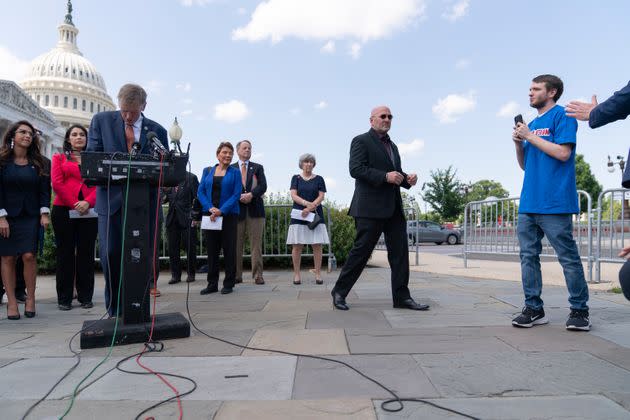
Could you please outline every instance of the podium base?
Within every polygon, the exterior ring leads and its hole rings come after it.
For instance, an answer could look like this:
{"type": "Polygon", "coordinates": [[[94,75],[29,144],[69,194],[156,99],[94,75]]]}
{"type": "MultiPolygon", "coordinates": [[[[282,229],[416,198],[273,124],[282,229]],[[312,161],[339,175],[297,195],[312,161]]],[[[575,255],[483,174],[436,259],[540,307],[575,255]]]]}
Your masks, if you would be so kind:
{"type": "MultiPolygon", "coordinates": [[[[80,345],[81,349],[108,347],[111,345],[116,319],[102,319],[104,320],[84,321],[80,341],[80,345]]],[[[154,341],[181,338],[185,338],[190,336],[190,325],[187,319],[180,313],[157,314],[152,337],[154,341]]],[[[147,341],[148,336],[151,329],[151,322],[132,324],[124,324],[120,319],[116,335],[113,345],[123,345],[135,343],[141,343],[147,341]]]]}

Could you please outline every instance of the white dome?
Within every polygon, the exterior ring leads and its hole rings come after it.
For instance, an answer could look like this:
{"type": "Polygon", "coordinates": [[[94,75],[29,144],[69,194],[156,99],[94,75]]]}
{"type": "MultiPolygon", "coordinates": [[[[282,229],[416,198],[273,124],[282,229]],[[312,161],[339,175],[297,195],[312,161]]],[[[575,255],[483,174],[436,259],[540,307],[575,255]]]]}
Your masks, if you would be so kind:
{"type": "Polygon", "coordinates": [[[33,60],[25,79],[20,82],[21,87],[42,107],[52,113],[63,126],[67,126],[77,123],[88,126],[93,115],[98,112],[108,110],[114,110],[115,106],[107,92],[104,80],[93,64],[81,54],[77,46],[77,37],[79,30],[73,25],[71,12],[72,8],[69,1],[65,22],[58,27],[59,33],[59,40],[55,48],[33,60]]]}

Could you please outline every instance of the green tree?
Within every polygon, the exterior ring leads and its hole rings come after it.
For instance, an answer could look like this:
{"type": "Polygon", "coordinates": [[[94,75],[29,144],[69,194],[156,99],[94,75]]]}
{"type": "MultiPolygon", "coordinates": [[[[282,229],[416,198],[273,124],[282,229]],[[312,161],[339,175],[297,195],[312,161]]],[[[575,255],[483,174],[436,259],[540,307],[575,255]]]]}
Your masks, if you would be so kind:
{"type": "MultiPolygon", "coordinates": [[[[577,189],[579,190],[583,190],[589,193],[593,201],[592,206],[597,207],[597,200],[599,195],[603,189],[601,184],[597,180],[592,172],[589,164],[584,160],[584,156],[581,154],[577,154],[575,160],[576,179],[577,189]]],[[[587,207],[587,199],[581,196],[580,203],[580,211],[586,211],[587,207]]]]}
{"type": "Polygon", "coordinates": [[[451,221],[457,219],[463,210],[464,204],[464,199],[461,190],[462,184],[456,177],[456,171],[450,166],[444,170],[439,169],[430,172],[431,181],[427,182],[423,187],[425,201],[428,202],[435,211],[444,220],[451,221]]]}
{"type": "Polygon", "coordinates": [[[506,198],[509,196],[509,192],[504,188],[500,182],[492,180],[479,180],[471,185],[468,190],[467,194],[465,194],[465,202],[478,201],[482,201],[489,197],[506,198]]]}

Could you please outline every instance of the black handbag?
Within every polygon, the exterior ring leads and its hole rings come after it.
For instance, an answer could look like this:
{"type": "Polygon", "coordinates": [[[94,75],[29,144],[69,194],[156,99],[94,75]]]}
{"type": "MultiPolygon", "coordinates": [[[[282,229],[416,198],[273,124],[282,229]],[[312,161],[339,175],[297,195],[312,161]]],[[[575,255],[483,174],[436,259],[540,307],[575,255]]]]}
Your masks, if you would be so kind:
{"type": "Polygon", "coordinates": [[[308,224],[307,226],[310,230],[314,230],[322,221],[322,218],[317,214],[319,213],[315,213],[315,215],[313,221],[308,224]]]}

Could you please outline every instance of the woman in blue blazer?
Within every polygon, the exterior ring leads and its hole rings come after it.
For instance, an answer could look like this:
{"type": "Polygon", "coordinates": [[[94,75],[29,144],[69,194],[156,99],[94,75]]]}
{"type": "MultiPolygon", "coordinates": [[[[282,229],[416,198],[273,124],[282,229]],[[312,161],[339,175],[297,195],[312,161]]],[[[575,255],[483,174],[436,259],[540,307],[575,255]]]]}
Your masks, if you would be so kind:
{"type": "Polygon", "coordinates": [[[242,178],[238,169],[230,166],[234,152],[232,144],[228,142],[221,142],[218,147],[216,154],[218,161],[217,165],[205,168],[198,189],[198,198],[201,204],[204,215],[214,222],[218,218],[222,218],[221,230],[207,230],[205,237],[208,260],[208,272],[207,276],[208,286],[200,291],[201,295],[218,292],[219,268],[219,255],[222,248],[225,262],[225,276],[221,293],[228,294],[232,292],[235,283],[236,271],[236,243],[240,196],[242,191],[242,178]]]}

